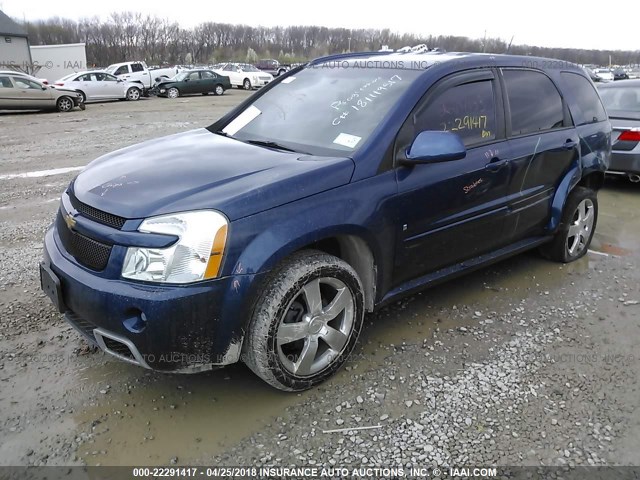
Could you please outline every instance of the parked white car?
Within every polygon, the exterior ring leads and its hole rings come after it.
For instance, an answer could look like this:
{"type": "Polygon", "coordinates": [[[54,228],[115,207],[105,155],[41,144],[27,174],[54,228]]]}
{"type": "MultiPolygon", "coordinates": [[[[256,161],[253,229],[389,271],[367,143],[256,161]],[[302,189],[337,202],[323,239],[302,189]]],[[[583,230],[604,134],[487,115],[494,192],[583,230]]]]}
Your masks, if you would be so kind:
{"type": "Polygon", "coordinates": [[[58,80],[54,83],[54,88],[62,88],[74,90],[79,93],[85,102],[113,99],[125,99],[135,101],[139,99],[144,90],[144,86],[139,81],[126,81],[118,78],[104,71],[97,70],[74,73],[66,76],[58,80]]]}
{"type": "Polygon", "coordinates": [[[257,87],[261,87],[272,81],[274,77],[270,74],[262,71],[253,65],[242,63],[228,63],[214,66],[213,71],[221,75],[228,76],[232,85],[247,90],[257,87]]]}
{"type": "Polygon", "coordinates": [[[593,70],[596,75],[597,76],[602,79],[608,81],[612,81],[614,80],[614,76],[613,72],[609,69],[603,68],[600,68],[593,70]]]}

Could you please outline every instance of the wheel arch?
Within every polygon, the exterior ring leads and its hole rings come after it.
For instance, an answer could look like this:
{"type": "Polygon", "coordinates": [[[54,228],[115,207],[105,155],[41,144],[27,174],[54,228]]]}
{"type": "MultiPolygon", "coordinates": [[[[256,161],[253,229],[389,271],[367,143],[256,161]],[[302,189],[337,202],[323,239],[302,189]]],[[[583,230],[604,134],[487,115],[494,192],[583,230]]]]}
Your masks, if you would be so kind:
{"type": "Polygon", "coordinates": [[[601,170],[592,170],[588,172],[584,171],[579,163],[575,162],[570,168],[560,182],[556,190],[555,195],[552,202],[551,216],[546,230],[550,233],[555,233],[560,225],[564,208],[568,198],[575,187],[580,186],[592,189],[597,192],[603,186],[605,179],[605,172],[601,170]]]}
{"type": "Polygon", "coordinates": [[[372,235],[364,228],[354,225],[346,225],[339,227],[301,234],[280,243],[286,236],[286,232],[267,231],[259,235],[245,248],[233,267],[231,274],[267,272],[277,268],[280,263],[295,253],[302,250],[311,249],[318,250],[337,257],[349,264],[357,273],[362,283],[366,310],[372,311],[376,302],[377,287],[379,283],[379,264],[377,260],[380,254],[372,235]]]}

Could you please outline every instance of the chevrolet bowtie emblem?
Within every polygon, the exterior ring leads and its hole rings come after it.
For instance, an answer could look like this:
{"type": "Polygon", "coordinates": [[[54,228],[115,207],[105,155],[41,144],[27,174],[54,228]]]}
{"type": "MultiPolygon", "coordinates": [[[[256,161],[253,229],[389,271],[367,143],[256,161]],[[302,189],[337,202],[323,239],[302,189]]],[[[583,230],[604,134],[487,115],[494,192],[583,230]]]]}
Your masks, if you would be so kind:
{"type": "Polygon", "coordinates": [[[70,230],[74,230],[74,228],[76,224],[77,223],[75,219],[71,214],[68,213],[63,216],[63,218],[67,226],[70,230]]]}

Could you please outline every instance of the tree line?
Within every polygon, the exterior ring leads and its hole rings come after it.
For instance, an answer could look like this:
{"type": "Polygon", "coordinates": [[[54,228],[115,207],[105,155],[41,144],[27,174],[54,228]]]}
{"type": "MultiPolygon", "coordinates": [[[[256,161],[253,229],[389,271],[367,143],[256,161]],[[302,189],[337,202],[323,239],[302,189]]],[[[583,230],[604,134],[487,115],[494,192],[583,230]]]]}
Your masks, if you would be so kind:
{"type": "Polygon", "coordinates": [[[351,51],[368,51],[377,50],[386,45],[393,49],[422,44],[448,51],[507,53],[555,58],[583,64],[608,65],[610,60],[615,65],[640,64],[640,51],[620,51],[565,48],[551,48],[511,44],[500,38],[473,39],[460,36],[438,36],[395,33],[387,29],[351,29],[314,26],[266,27],[210,22],[204,22],[192,28],[183,28],[177,23],[164,18],[132,12],[117,12],[105,19],[93,18],[76,21],[58,17],[45,20],[25,23],[32,45],[42,45],[72,43],[86,43],[87,63],[102,66],[129,60],[144,60],[150,65],[173,64],[210,64],[226,60],[252,62],[260,58],[275,58],[285,63],[298,62],[329,54],[351,51]]]}

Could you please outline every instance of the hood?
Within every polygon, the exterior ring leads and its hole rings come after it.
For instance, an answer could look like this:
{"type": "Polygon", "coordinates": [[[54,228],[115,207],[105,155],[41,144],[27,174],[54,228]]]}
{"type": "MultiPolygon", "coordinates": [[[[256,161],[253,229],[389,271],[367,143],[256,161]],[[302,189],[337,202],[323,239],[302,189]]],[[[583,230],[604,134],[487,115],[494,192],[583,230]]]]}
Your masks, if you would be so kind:
{"type": "Polygon", "coordinates": [[[73,192],[80,201],[101,210],[127,218],[142,218],[160,214],[199,209],[215,209],[224,213],[231,221],[346,184],[350,181],[354,168],[352,159],[345,157],[320,157],[296,153],[278,151],[248,144],[212,133],[204,128],[149,141],[110,153],[92,162],[78,175],[73,185],[73,192]]]}

